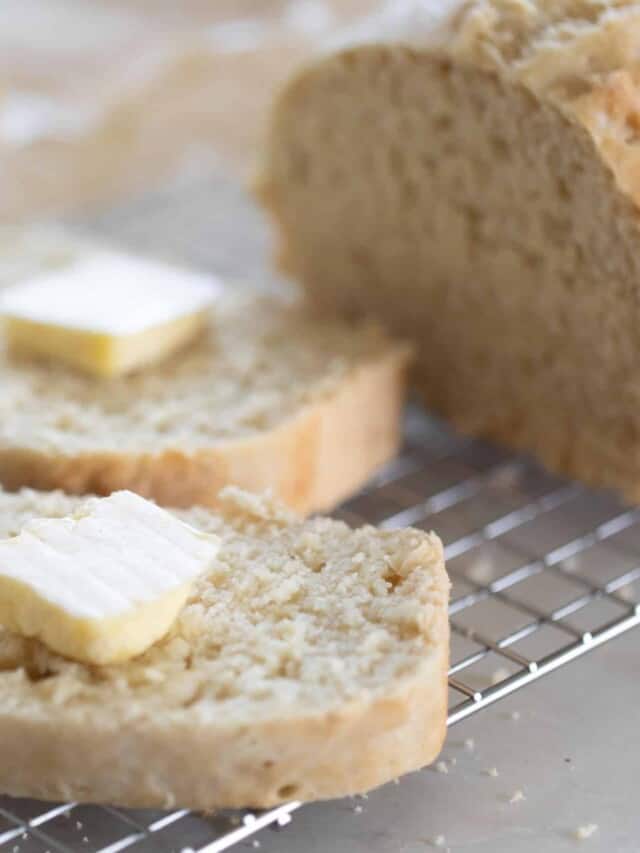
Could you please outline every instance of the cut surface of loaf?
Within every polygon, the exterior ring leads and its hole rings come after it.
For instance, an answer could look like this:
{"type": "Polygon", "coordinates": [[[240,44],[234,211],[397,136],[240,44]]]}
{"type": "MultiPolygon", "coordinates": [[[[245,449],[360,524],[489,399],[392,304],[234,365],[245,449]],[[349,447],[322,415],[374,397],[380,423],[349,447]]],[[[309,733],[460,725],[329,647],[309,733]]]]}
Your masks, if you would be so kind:
{"type": "MultiPolygon", "coordinates": [[[[77,494],[131,490],[169,506],[213,505],[221,488],[230,483],[257,492],[270,489],[287,504],[304,513],[330,507],[352,491],[395,452],[399,439],[409,348],[395,343],[373,323],[319,322],[314,313],[290,298],[230,284],[213,308],[209,328],[194,344],[163,362],[123,378],[103,381],[74,372],[61,364],[0,354],[0,481],[10,490],[26,485],[44,490],[58,488],[77,494]]],[[[62,266],[92,247],[67,233],[7,232],[0,241],[0,286],[47,267],[62,266]]]]}
{"type": "MultiPolygon", "coordinates": [[[[352,530],[342,523],[320,518],[305,522],[271,501],[231,489],[224,494],[218,515],[200,508],[181,512],[179,516],[198,528],[221,535],[223,544],[213,567],[197,580],[189,600],[168,635],[141,656],[125,664],[97,667],[74,663],[52,653],[36,641],[0,632],[0,791],[13,795],[47,799],[107,802],[134,807],[259,807],[293,799],[331,798],[364,791],[434,760],[441,747],[446,722],[448,646],[448,585],[439,538],[420,531],[381,532],[371,528],[352,530]]],[[[64,494],[27,491],[0,494],[0,537],[12,536],[32,517],[57,517],[73,511],[82,499],[64,494]]]]}
{"type": "Polygon", "coordinates": [[[301,279],[322,308],[382,317],[393,331],[413,339],[419,348],[415,378],[429,404],[465,429],[537,453],[550,467],[596,484],[615,487],[640,501],[640,233],[640,99],[640,3],[629,0],[456,0],[389,3],[389,10],[350,33],[288,84],[275,106],[257,190],[280,226],[282,266],[301,279]]]}

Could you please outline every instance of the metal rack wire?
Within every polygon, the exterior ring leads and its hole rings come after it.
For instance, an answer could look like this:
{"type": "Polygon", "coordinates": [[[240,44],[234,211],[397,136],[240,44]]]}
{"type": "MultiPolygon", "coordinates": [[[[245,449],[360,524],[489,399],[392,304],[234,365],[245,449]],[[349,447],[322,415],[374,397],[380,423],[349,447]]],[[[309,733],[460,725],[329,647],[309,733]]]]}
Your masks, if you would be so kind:
{"type": "MultiPolygon", "coordinates": [[[[436,530],[442,538],[453,587],[451,606],[452,655],[448,725],[454,724],[640,624],[640,509],[624,507],[615,496],[591,491],[548,474],[533,461],[485,443],[460,437],[415,405],[408,410],[404,451],[362,491],[335,514],[353,524],[368,522],[387,528],[409,525],[436,530]]],[[[219,853],[256,836],[262,829],[284,827],[301,804],[293,803],[262,813],[224,812],[209,818],[186,811],[131,811],[72,803],[57,805],[0,797],[0,851],[19,853],[101,853],[167,851],[219,853]]],[[[214,178],[139,201],[125,209],[82,221],[90,230],[150,251],[161,251],[242,278],[264,268],[265,237],[258,217],[233,182],[214,178]],[[241,232],[243,251],[239,252],[231,245],[241,232]],[[217,199],[216,214],[211,216],[211,199],[217,199]]]]}

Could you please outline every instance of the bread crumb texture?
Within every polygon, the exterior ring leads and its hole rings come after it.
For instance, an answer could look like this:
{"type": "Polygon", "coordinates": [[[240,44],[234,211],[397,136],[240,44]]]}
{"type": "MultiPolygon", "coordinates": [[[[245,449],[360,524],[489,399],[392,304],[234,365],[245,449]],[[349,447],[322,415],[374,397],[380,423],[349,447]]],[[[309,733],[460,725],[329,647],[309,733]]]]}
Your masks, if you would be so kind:
{"type": "MultiPolygon", "coordinates": [[[[224,538],[212,571],[198,580],[192,594],[169,634],[137,659],[121,665],[94,667],[73,663],[48,651],[39,643],[0,631],[0,695],[4,714],[13,709],[26,713],[49,715],[62,708],[80,715],[90,712],[96,720],[183,714],[200,721],[215,718],[241,725],[272,717],[317,713],[375,691],[384,693],[390,683],[414,675],[425,656],[425,648],[438,641],[433,633],[440,624],[448,595],[448,582],[442,566],[441,545],[437,537],[413,531],[385,534],[366,527],[354,532],[341,522],[323,519],[301,522],[282,508],[228,488],[219,516],[197,509],[178,514],[188,523],[224,538]]],[[[12,536],[34,515],[56,517],[71,513],[80,500],[60,493],[41,494],[26,490],[16,494],[0,493],[0,537],[12,536]]]]}
{"type": "Polygon", "coordinates": [[[549,467],[599,485],[616,486],[634,500],[640,498],[640,393],[638,382],[637,332],[640,322],[640,243],[637,226],[640,197],[640,59],[640,3],[629,0],[415,0],[392,2],[382,14],[364,23],[292,79],[275,105],[256,189],[279,226],[281,266],[303,282],[319,306],[328,311],[377,316],[419,347],[415,379],[429,405],[464,429],[539,454],[549,467]]]}

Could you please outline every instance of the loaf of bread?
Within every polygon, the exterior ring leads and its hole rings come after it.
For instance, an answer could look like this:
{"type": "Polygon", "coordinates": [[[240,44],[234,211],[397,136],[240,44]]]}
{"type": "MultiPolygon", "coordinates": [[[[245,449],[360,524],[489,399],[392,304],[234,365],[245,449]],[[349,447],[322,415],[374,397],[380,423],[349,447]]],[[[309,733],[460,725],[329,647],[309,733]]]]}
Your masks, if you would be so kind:
{"type": "Polygon", "coordinates": [[[551,468],[596,484],[616,487],[632,499],[640,500],[640,95],[640,3],[627,0],[423,0],[414,2],[392,1],[382,16],[359,27],[303,71],[287,87],[275,106],[257,189],[280,225],[282,266],[301,279],[321,307],[381,316],[395,332],[410,336],[419,346],[416,379],[428,404],[464,429],[537,453],[551,468]]]}
{"type": "MultiPolygon", "coordinates": [[[[257,492],[270,489],[287,504],[304,513],[332,506],[360,485],[375,469],[394,454],[399,441],[408,351],[371,323],[321,322],[297,300],[230,285],[214,306],[208,331],[192,346],[164,362],[124,378],[102,381],[73,372],[62,364],[17,358],[0,351],[0,481],[11,491],[25,485],[45,490],[59,488],[68,492],[105,494],[127,488],[166,506],[214,505],[220,488],[230,483],[257,492]]],[[[50,265],[63,265],[90,246],[63,232],[34,231],[20,234],[9,230],[0,241],[0,286],[50,265]]]]}
{"type": "MultiPolygon", "coordinates": [[[[293,799],[310,800],[359,793],[432,761],[441,748],[446,724],[448,648],[448,585],[439,538],[420,531],[381,532],[371,528],[352,530],[342,523],[320,518],[303,523],[281,506],[230,488],[222,498],[219,515],[199,508],[180,513],[190,524],[222,536],[221,550],[211,570],[199,580],[169,634],[141,656],[125,664],[96,667],[71,662],[52,653],[39,643],[0,631],[0,792],[43,799],[106,802],[135,807],[187,807],[207,810],[219,807],[267,806],[293,799]]],[[[25,490],[14,494],[0,492],[0,539],[14,534],[32,517],[59,517],[75,510],[81,498],[25,490]]]]}

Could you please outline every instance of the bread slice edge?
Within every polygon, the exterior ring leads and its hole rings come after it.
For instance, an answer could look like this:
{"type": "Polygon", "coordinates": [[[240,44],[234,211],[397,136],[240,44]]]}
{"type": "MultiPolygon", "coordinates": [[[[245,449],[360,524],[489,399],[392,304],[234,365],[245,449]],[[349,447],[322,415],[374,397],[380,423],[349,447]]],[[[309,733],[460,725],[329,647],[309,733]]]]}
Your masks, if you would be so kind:
{"type": "Polygon", "coordinates": [[[181,507],[200,506],[217,507],[219,490],[231,484],[256,494],[267,490],[297,512],[305,514],[330,508],[361,486],[376,469],[394,456],[401,440],[401,424],[410,355],[409,347],[394,343],[378,357],[351,370],[341,385],[323,398],[308,403],[300,412],[267,431],[248,438],[224,441],[214,447],[188,450],[177,448],[154,453],[117,453],[110,451],[66,455],[13,446],[0,447],[0,482],[10,492],[26,486],[43,491],[60,489],[70,494],[106,494],[126,488],[164,506],[181,507]]]}
{"type": "MultiPolygon", "coordinates": [[[[90,717],[65,719],[54,712],[39,719],[13,713],[0,714],[0,748],[3,759],[0,769],[0,791],[44,800],[107,803],[132,808],[170,808],[177,806],[206,811],[221,808],[265,808],[293,800],[323,800],[362,793],[431,763],[441,751],[446,729],[448,647],[444,633],[415,676],[369,702],[360,700],[313,717],[288,718],[224,732],[186,717],[164,723],[154,718],[129,722],[114,719],[112,726],[96,728],[90,717]]],[[[440,630],[449,633],[444,622],[440,630]]]]}

